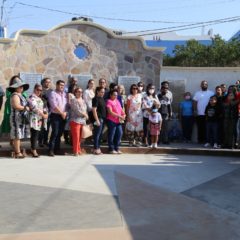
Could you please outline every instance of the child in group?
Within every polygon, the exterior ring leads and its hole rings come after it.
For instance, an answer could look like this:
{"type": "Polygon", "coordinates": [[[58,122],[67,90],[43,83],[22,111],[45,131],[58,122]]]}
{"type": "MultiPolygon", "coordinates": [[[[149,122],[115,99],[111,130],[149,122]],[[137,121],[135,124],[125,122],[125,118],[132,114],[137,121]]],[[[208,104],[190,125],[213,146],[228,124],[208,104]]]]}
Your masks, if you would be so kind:
{"type": "Polygon", "coordinates": [[[158,111],[158,109],[157,107],[153,105],[151,113],[149,116],[149,126],[150,130],[151,142],[150,148],[157,148],[158,138],[158,137],[160,133],[162,123],[162,119],[161,115],[158,111]]]}
{"type": "Polygon", "coordinates": [[[206,120],[207,136],[207,141],[204,147],[209,147],[213,142],[213,148],[219,148],[217,142],[218,144],[218,125],[221,114],[221,109],[220,109],[218,104],[217,103],[217,97],[215,96],[211,96],[210,99],[205,111],[206,120]]]}
{"type": "Polygon", "coordinates": [[[193,109],[193,102],[192,97],[190,92],[186,92],[185,94],[184,92],[184,101],[180,102],[179,109],[179,118],[181,122],[182,126],[183,136],[183,140],[186,142],[190,142],[192,137],[192,133],[194,120],[193,109]]]}

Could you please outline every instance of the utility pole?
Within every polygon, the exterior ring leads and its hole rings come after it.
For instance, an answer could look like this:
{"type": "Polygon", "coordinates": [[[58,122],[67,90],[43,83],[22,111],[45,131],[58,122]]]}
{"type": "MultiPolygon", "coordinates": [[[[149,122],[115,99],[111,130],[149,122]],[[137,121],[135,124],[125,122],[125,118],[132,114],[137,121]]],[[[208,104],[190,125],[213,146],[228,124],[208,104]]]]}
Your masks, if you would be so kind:
{"type": "Polygon", "coordinates": [[[3,21],[4,9],[4,3],[8,0],[2,0],[1,10],[0,21],[0,37],[5,37],[5,30],[3,25],[3,21]]]}

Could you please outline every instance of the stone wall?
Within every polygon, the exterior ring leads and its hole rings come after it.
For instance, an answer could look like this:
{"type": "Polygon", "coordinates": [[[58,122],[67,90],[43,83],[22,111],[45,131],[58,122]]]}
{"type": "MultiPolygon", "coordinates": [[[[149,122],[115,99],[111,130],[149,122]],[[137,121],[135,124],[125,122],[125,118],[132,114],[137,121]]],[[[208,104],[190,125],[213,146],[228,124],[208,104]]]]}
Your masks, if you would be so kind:
{"type": "Polygon", "coordinates": [[[5,88],[8,84],[8,82],[12,75],[18,74],[19,72],[40,73],[44,76],[52,78],[53,80],[62,79],[66,80],[66,77],[71,74],[91,74],[96,81],[101,77],[106,78],[109,82],[113,81],[116,82],[119,75],[140,76],[145,83],[152,83],[159,84],[160,70],[162,62],[162,49],[152,48],[146,47],[142,39],[138,37],[124,37],[115,35],[112,31],[93,23],[74,21],[59,26],[49,31],[36,31],[24,30],[20,31],[16,34],[15,39],[0,39],[0,84],[5,88]],[[89,56],[84,59],[78,58],[73,52],[79,44],[85,46],[89,52],[89,56]]]}

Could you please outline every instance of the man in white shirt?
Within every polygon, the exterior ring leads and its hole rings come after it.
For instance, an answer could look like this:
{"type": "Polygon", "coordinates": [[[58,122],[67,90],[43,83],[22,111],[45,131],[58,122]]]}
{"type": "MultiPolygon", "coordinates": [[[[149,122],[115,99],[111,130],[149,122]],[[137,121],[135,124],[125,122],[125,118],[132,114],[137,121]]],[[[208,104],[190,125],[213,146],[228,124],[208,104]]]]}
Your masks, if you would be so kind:
{"type": "Polygon", "coordinates": [[[198,133],[198,142],[200,143],[204,143],[206,140],[206,130],[205,111],[206,107],[209,101],[210,97],[214,95],[214,92],[209,90],[208,89],[208,85],[207,81],[203,80],[201,83],[201,90],[196,92],[193,98],[194,102],[193,100],[194,112],[196,117],[198,133]]]}

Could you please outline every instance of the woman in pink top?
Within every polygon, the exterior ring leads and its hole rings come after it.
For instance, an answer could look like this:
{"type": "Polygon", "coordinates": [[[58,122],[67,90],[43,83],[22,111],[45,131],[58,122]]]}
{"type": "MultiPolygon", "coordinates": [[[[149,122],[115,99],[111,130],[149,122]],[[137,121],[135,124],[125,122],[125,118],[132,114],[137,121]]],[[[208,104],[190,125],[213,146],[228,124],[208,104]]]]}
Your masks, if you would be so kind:
{"type": "Polygon", "coordinates": [[[110,93],[110,99],[108,99],[107,104],[107,115],[108,135],[108,139],[109,153],[114,154],[121,154],[121,152],[119,149],[119,147],[122,135],[123,134],[122,127],[121,123],[125,120],[125,116],[126,116],[122,108],[120,103],[117,98],[118,94],[118,90],[112,90],[110,93]]]}

